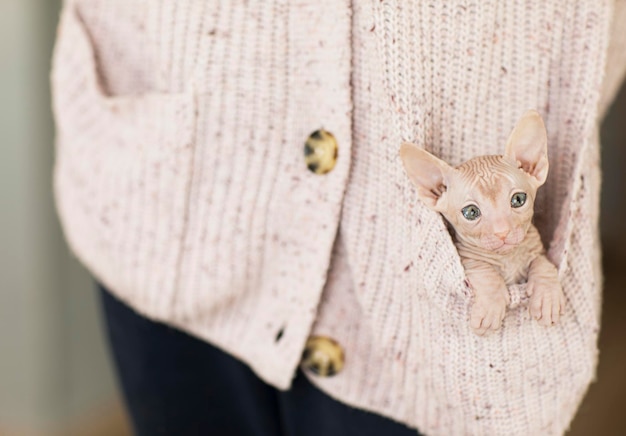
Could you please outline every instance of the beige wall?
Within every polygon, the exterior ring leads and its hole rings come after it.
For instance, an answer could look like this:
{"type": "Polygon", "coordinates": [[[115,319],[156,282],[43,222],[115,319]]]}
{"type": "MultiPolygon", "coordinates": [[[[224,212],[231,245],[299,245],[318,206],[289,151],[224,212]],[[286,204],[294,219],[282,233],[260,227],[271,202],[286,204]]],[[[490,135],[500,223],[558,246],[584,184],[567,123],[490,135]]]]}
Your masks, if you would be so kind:
{"type": "Polygon", "coordinates": [[[54,0],[0,0],[0,337],[0,434],[7,428],[51,431],[110,401],[115,392],[111,371],[99,328],[93,286],[88,276],[69,255],[58,226],[51,194],[51,171],[53,155],[53,125],[51,117],[48,84],[49,63],[58,12],[59,2],[54,0]]]}
{"type": "Polygon", "coordinates": [[[620,259],[606,259],[610,261],[624,261],[626,257],[626,85],[622,87],[603,122],[601,131],[602,145],[603,188],[602,193],[601,228],[606,255],[618,257],[620,259]]]}

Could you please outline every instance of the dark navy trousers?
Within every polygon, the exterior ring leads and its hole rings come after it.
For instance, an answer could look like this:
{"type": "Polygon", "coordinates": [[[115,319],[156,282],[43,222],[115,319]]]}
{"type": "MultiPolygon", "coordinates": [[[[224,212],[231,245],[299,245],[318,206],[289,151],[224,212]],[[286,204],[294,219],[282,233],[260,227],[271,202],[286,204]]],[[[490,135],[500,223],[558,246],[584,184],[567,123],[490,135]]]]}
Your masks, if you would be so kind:
{"type": "Polygon", "coordinates": [[[121,386],[136,436],[164,435],[269,436],[369,436],[415,436],[417,432],[383,417],[350,407],[334,400],[314,387],[300,371],[296,377],[290,390],[282,392],[264,383],[244,364],[212,346],[169,326],[149,320],[139,315],[98,284],[108,337],[121,386]]]}

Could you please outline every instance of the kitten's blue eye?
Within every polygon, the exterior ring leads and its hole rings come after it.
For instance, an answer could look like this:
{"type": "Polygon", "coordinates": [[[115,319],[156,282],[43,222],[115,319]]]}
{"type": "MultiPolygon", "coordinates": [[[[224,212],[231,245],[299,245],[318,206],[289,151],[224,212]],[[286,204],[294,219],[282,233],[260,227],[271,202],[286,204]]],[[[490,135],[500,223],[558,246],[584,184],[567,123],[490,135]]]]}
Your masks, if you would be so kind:
{"type": "Polygon", "coordinates": [[[471,221],[475,220],[481,216],[481,214],[480,210],[477,206],[472,204],[465,207],[461,211],[465,219],[471,221]]]}
{"type": "Polygon", "coordinates": [[[514,208],[518,208],[524,205],[526,201],[527,195],[527,194],[522,192],[518,192],[513,195],[511,199],[511,206],[514,208]]]}

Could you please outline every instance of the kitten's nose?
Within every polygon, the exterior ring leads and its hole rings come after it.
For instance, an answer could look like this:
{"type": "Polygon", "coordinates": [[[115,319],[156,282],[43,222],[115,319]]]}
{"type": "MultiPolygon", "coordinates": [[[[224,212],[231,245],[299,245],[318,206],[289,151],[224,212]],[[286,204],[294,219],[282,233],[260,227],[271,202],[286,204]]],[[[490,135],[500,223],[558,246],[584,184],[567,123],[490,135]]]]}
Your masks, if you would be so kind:
{"type": "Polygon", "coordinates": [[[507,231],[498,232],[494,233],[498,238],[504,241],[508,235],[509,233],[508,229],[507,231]]]}

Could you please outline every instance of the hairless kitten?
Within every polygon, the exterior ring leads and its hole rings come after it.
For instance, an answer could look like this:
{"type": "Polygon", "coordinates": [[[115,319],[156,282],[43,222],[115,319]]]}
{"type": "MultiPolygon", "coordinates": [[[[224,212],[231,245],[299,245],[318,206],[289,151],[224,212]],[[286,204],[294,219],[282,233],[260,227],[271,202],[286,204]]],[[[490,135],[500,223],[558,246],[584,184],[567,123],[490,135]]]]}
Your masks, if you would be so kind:
{"type": "Polygon", "coordinates": [[[419,199],[431,209],[442,214],[454,229],[456,245],[474,296],[470,314],[470,325],[478,335],[500,328],[509,300],[507,285],[528,281],[527,291],[530,297],[529,313],[543,325],[555,324],[562,313],[565,301],[555,266],[547,259],[538,231],[532,223],[533,206],[537,190],[546,180],[548,172],[547,143],[546,129],[540,115],[535,111],[527,111],[518,122],[507,141],[504,155],[481,156],[473,158],[455,168],[413,144],[403,143],[400,149],[400,156],[407,174],[416,188],[419,199]]]}

